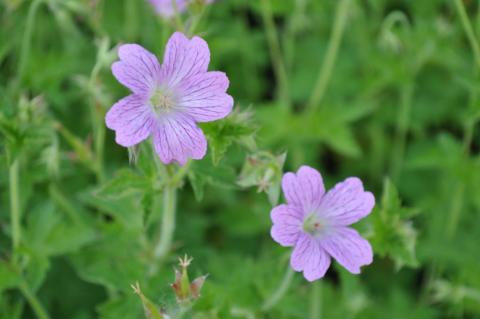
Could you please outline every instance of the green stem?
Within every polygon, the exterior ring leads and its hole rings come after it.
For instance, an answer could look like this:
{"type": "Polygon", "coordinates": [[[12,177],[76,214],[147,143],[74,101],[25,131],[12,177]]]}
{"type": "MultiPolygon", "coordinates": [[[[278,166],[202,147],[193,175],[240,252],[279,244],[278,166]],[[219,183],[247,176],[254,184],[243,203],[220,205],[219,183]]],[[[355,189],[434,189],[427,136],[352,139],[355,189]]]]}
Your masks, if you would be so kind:
{"type": "Polygon", "coordinates": [[[289,23],[285,32],[284,40],[285,54],[285,61],[287,73],[291,70],[293,64],[295,53],[295,42],[299,27],[302,22],[301,21],[304,16],[306,5],[306,0],[295,0],[295,8],[289,19],[289,23]]]}
{"type": "Polygon", "coordinates": [[[348,11],[351,0],[340,0],[337,9],[335,19],[330,38],[325,58],[311,96],[307,105],[307,109],[311,112],[315,111],[315,109],[319,107],[321,101],[326,91],[335,63],[339,47],[343,36],[348,14],[348,11]]]}
{"type": "Polygon", "coordinates": [[[322,287],[321,286],[321,281],[317,281],[312,284],[312,291],[310,303],[310,310],[309,319],[321,319],[322,296],[321,291],[322,287]]]}
{"type": "Polygon", "coordinates": [[[280,101],[284,106],[288,107],[290,103],[288,83],[288,78],[284,61],[282,55],[280,44],[275,26],[271,9],[270,4],[270,0],[261,0],[262,10],[262,17],[269,47],[270,54],[272,59],[272,63],[275,75],[278,85],[278,90],[277,94],[280,101]]]}
{"type": "Polygon", "coordinates": [[[23,295],[30,305],[32,310],[35,314],[38,319],[49,319],[50,317],[36,296],[32,291],[25,281],[22,281],[19,286],[19,288],[23,295]]]}
{"type": "Polygon", "coordinates": [[[188,30],[188,34],[189,36],[193,36],[194,35],[196,30],[199,25],[209,6],[205,4],[204,4],[200,10],[200,12],[194,15],[192,21],[188,30]]]}
{"type": "Polygon", "coordinates": [[[126,1],[124,2],[125,26],[125,32],[126,38],[130,40],[134,40],[138,32],[137,31],[138,21],[137,23],[138,18],[137,9],[137,2],[135,1],[126,1]]]}
{"type": "Polygon", "coordinates": [[[175,226],[176,198],[176,185],[175,185],[169,181],[164,190],[163,197],[163,210],[161,227],[159,240],[155,247],[154,256],[156,260],[164,258],[170,250],[171,244],[172,243],[175,226]]]}
{"type": "Polygon", "coordinates": [[[21,47],[20,55],[18,65],[17,77],[17,81],[19,85],[22,83],[27,61],[30,53],[30,47],[35,16],[38,9],[43,0],[34,0],[30,5],[27,17],[25,29],[22,40],[21,47]]]}
{"type": "Polygon", "coordinates": [[[294,273],[293,269],[289,266],[287,266],[287,270],[282,281],[280,285],[276,290],[270,297],[270,298],[265,301],[262,307],[262,311],[266,312],[273,308],[283,297],[288,290],[291,284],[293,277],[294,273]]]}
{"type": "Polygon", "coordinates": [[[177,2],[176,0],[171,0],[173,8],[174,8],[174,21],[178,32],[179,31],[184,32],[184,25],[182,20],[181,15],[178,9],[177,2]]]}
{"type": "Polygon", "coordinates": [[[9,173],[10,202],[11,210],[12,236],[13,248],[13,253],[17,252],[20,243],[21,237],[21,229],[20,225],[21,215],[21,211],[19,193],[19,160],[17,157],[10,166],[9,173]]]}
{"type": "Polygon", "coordinates": [[[103,60],[105,53],[108,49],[109,45],[109,40],[104,37],[99,47],[97,55],[97,60],[91,72],[88,84],[88,88],[90,96],[90,109],[93,128],[95,155],[95,172],[97,176],[97,180],[100,182],[104,181],[103,163],[105,135],[104,115],[96,93],[97,92],[96,83],[100,71],[102,67],[103,60]]]}
{"type": "Polygon", "coordinates": [[[397,119],[396,136],[395,135],[394,149],[392,161],[391,175],[395,181],[401,172],[406,145],[406,138],[409,126],[410,115],[413,95],[414,88],[411,83],[406,85],[402,88],[401,97],[401,103],[397,119]]]}
{"type": "Polygon", "coordinates": [[[448,217],[447,230],[447,234],[448,238],[453,238],[456,232],[459,223],[462,210],[463,203],[464,197],[464,184],[459,182],[455,188],[455,192],[451,200],[451,206],[450,211],[448,217]]]}
{"type": "Polygon", "coordinates": [[[471,47],[474,54],[476,64],[480,69],[480,47],[476,37],[472,26],[469,20],[462,0],[454,0],[455,5],[458,12],[465,32],[468,38],[471,47]]]}

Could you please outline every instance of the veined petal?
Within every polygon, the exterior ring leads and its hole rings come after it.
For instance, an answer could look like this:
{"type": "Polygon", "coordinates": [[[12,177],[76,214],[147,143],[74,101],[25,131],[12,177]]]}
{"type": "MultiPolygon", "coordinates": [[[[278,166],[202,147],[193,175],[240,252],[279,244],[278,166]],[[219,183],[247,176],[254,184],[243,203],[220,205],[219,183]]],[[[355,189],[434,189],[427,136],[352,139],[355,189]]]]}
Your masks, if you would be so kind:
{"type": "Polygon", "coordinates": [[[331,258],[321,246],[316,239],[309,235],[304,233],[301,233],[291,256],[290,263],[292,268],[296,271],[303,271],[305,278],[309,281],[313,281],[322,278],[325,274],[329,267],[331,262],[331,258]]]}
{"type": "Polygon", "coordinates": [[[116,131],[116,142],[125,147],[129,147],[139,143],[148,137],[155,122],[155,120],[150,109],[142,97],[134,94],[122,99],[113,105],[106,115],[106,124],[108,128],[116,131]]]}
{"type": "Polygon", "coordinates": [[[347,226],[356,222],[368,215],[372,210],[375,204],[375,199],[372,193],[368,192],[365,192],[361,180],[355,177],[351,177],[340,183],[339,183],[324,196],[320,204],[319,212],[323,218],[327,218],[330,224],[340,226],[347,226]]]}
{"type": "Polygon", "coordinates": [[[302,166],[297,172],[297,174],[291,173],[287,173],[283,176],[282,183],[282,188],[288,203],[303,208],[305,212],[317,208],[325,192],[323,180],[319,172],[312,168],[307,166],[302,166]]]}
{"type": "Polygon", "coordinates": [[[178,102],[179,109],[193,117],[197,122],[205,122],[217,120],[225,117],[231,112],[234,102],[232,97],[225,92],[229,85],[229,81],[225,73],[216,71],[204,73],[199,73],[186,79],[181,84],[180,90],[182,91],[182,96],[178,102]]]}
{"type": "Polygon", "coordinates": [[[350,272],[354,274],[359,274],[361,266],[372,264],[373,258],[373,253],[372,248],[369,242],[359,235],[357,231],[349,227],[336,227],[331,229],[330,233],[322,238],[320,242],[322,247],[345,268],[350,272]]]}
{"type": "Polygon", "coordinates": [[[294,207],[283,204],[278,206],[274,207],[271,212],[271,219],[273,223],[271,230],[271,235],[274,240],[283,246],[292,246],[296,243],[299,236],[302,230],[301,227],[303,219],[303,214],[294,207]]]}
{"type": "Polygon", "coordinates": [[[176,161],[181,165],[185,164],[189,158],[197,159],[201,159],[205,156],[207,147],[207,141],[201,129],[197,127],[194,121],[187,116],[180,114],[176,114],[160,120],[153,132],[153,141],[156,153],[158,154],[162,162],[166,164],[176,161]]]}
{"type": "Polygon", "coordinates": [[[119,82],[135,93],[144,95],[148,94],[151,90],[158,82],[160,74],[160,65],[157,58],[151,53],[139,45],[135,44],[125,44],[120,46],[118,52],[120,60],[112,64],[112,72],[119,82]]]}
{"type": "Polygon", "coordinates": [[[162,68],[162,78],[165,82],[165,84],[171,88],[175,87],[183,81],[199,73],[203,73],[207,72],[210,59],[210,52],[207,43],[202,39],[196,36],[189,40],[185,35],[180,32],[175,32],[170,38],[166,46],[162,68]]]}

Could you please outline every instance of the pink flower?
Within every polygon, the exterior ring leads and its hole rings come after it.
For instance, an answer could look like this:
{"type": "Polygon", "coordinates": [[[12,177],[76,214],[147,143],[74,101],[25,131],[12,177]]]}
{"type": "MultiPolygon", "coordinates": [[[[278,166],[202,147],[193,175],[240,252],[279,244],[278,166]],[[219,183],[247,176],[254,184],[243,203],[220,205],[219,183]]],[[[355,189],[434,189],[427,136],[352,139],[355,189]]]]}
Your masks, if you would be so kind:
{"type": "Polygon", "coordinates": [[[364,190],[361,180],[355,177],[348,178],[326,193],[320,173],[311,167],[303,166],[296,173],[285,173],[282,182],[282,187],[287,203],[273,208],[271,212],[271,217],[273,224],[271,231],[272,238],[282,246],[294,246],[290,262],[292,268],[296,271],[303,271],[304,277],[309,281],[314,281],[323,277],[330,265],[332,257],[350,272],[356,274],[360,273],[360,267],[371,263],[373,259],[373,253],[369,242],[360,236],[357,231],[348,226],[358,221],[368,215],[374,207],[375,201],[373,194],[364,190]]]}
{"type": "MultiPolygon", "coordinates": [[[[183,13],[187,8],[190,0],[148,0],[154,7],[158,14],[166,18],[170,18],[175,15],[175,9],[178,10],[178,13],[183,13]],[[176,9],[175,7],[176,4],[176,9]]],[[[204,3],[209,4],[215,0],[204,0],[204,3]]],[[[192,0],[197,1],[199,0],[192,0]]]]}
{"type": "Polygon", "coordinates": [[[162,66],[153,54],[136,44],[126,44],[119,47],[119,60],[112,65],[112,72],[119,82],[131,90],[132,94],[118,101],[109,111],[106,116],[106,126],[116,132],[116,142],[125,147],[131,147],[152,136],[155,150],[163,163],[167,164],[175,161],[182,165],[190,158],[199,159],[205,157],[207,142],[203,133],[196,123],[214,121],[225,117],[231,112],[233,105],[233,98],[225,92],[230,84],[227,77],[223,72],[207,71],[210,58],[210,53],[207,43],[199,37],[193,37],[190,41],[181,33],[177,32],[172,35],[167,44],[162,66]]]}

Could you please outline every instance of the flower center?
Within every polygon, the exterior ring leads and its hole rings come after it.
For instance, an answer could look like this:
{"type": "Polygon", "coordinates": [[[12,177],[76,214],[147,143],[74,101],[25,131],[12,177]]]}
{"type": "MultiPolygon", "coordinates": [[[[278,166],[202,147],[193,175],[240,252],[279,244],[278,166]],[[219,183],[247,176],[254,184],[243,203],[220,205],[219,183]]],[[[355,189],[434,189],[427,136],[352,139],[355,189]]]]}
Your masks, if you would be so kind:
{"type": "Polygon", "coordinates": [[[173,109],[175,105],[173,94],[167,90],[163,88],[159,88],[154,91],[154,92],[150,98],[150,102],[154,110],[157,114],[167,112],[173,109]]]}
{"type": "Polygon", "coordinates": [[[325,229],[325,223],[320,220],[319,221],[318,214],[314,212],[308,214],[303,223],[303,230],[308,233],[315,235],[322,233],[325,229]]]}

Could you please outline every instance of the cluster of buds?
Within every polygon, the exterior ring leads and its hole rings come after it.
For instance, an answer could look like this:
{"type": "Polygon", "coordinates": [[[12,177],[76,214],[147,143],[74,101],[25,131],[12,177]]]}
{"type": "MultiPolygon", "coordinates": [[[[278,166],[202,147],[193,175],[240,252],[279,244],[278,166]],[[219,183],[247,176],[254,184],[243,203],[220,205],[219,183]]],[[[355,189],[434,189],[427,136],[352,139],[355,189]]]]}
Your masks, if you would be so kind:
{"type": "Polygon", "coordinates": [[[180,257],[179,262],[180,269],[175,269],[175,282],[171,286],[176,294],[177,302],[181,305],[187,305],[196,300],[200,297],[200,292],[203,285],[208,275],[201,276],[195,279],[191,283],[188,274],[188,268],[193,258],[189,258],[186,254],[183,259],[180,257]]]}
{"type": "Polygon", "coordinates": [[[280,189],[283,167],[286,158],[286,154],[275,155],[268,152],[260,151],[249,156],[246,160],[237,183],[242,187],[246,188],[256,186],[258,192],[262,192],[266,193],[272,205],[276,205],[280,195],[280,189]]]}

